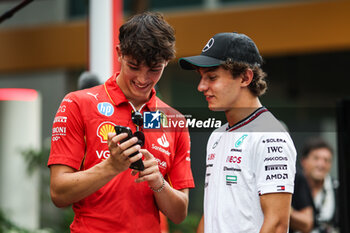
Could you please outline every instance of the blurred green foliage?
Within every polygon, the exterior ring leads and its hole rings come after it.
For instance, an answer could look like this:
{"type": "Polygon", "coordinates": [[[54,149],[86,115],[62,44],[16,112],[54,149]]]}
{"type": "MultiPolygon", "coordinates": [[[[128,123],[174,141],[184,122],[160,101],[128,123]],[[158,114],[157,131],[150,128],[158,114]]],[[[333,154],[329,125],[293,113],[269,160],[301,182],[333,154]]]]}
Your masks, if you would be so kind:
{"type": "Polygon", "coordinates": [[[189,213],[186,219],[180,224],[175,224],[170,221],[168,221],[169,225],[169,232],[172,233],[192,233],[196,232],[197,227],[199,222],[201,218],[201,215],[194,213],[189,213]]]}
{"type": "Polygon", "coordinates": [[[50,229],[31,230],[30,230],[20,227],[15,224],[8,219],[2,210],[0,210],[0,233],[55,233],[50,229]]]}

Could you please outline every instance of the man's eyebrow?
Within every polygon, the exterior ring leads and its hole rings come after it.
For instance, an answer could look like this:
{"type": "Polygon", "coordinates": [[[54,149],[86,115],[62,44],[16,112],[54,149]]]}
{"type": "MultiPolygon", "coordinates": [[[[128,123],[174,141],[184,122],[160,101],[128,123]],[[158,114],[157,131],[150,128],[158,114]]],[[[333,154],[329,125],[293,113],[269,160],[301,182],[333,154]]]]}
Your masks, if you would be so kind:
{"type": "Polygon", "coordinates": [[[149,68],[154,69],[155,69],[163,67],[162,66],[162,64],[158,64],[149,68]]]}
{"type": "MultiPolygon", "coordinates": [[[[134,66],[139,66],[139,63],[137,62],[127,60],[127,63],[134,66]]],[[[151,67],[148,68],[152,69],[157,69],[162,68],[162,64],[160,63],[161,64],[157,64],[151,67]]]]}
{"type": "Polygon", "coordinates": [[[134,66],[138,66],[138,63],[136,63],[132,61],[127,60],[127,63],[134,66]]]}

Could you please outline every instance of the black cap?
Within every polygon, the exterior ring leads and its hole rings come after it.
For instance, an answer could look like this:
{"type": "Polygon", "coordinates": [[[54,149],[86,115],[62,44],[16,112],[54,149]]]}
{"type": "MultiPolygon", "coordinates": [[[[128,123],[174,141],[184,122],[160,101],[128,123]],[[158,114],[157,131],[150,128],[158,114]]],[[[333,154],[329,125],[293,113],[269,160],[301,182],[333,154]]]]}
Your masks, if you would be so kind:
{"type": "Polygon", "coordinates": [[[234,33],[219,33],[210,39],[204,47],[201,54],[197,56],[185,57],[179,59],[179,63],[182,68],[187,70],[191,70],[195,69],[195,66],[204,67],[212,67],[222,65],[229,57],[232,61],[243,62],[247,63],[251,65],[262,65],[262,58],[259,53],[258,49],[254,42],[247,35],[233,32],[234,33]]]}

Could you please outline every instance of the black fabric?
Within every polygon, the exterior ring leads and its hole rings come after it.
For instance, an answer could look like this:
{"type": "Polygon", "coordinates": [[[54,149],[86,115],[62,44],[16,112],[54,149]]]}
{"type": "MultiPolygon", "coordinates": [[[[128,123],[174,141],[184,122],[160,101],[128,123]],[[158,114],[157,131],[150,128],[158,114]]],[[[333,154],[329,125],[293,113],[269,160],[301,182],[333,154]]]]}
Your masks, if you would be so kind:
{"type": "MultiPolygon", "coordinates": [[[[292,196],[292,207],[296,210],[300,210],[310,206],[314,208],[312,209],[315,210],[311,193],[309,186],[305,177],[301,172],[297,172],[295,176],[294,187],[294,192],[292,196]]],[[[289,229],[289,232],[291,233],[295,232],[291,229],[289,229]]]]}
{"type": "Polygon", "coordinates": [[[294,193],[292,197],[292,207],[296,210],[300,210],[306,207],[311,206],[314,208],[313,201],[310,189],[306,179],[302,173],[296,173],[295,180],[294,193]]]}
{"type": "Polygon", "coordinates": [[[257,47],[251,38],[244,34],[227,32],[225,33],[219,33],[213,36],[207,43],[204,47],[201,54],[197,56],[185,57],[179,59],[179,63],[182,68],[188,70],[192,70],[196,67],[209,67],[218,66],[224,63],[228,59],[234,62],[244,62],[251,65],[256,65],[261,66],[263,62],[262,58],[257,47]]]}
{"type": "MultiPolygon", "coordinates": [[[[305,177],[302,173],[302,171],[296,173],[295,180],[294,193],[292,197],[292,207],[296,210],[300,210],[306,207],[311,206],[312,206],[313,210],[314,228],[312,229],[317,229],[321,233],[325,233],[330,232],[325,228],[324,228],[320,225],[323,225],[317,221],[317,217],[316,216],[318,212],[314,204],[311,192],[311,190],[305,177]]],[[[335,186],[333,182],[333,187],[335,187],[333,191],[335,192],[335,204],[336,208],[335,209],[335,213],[332,220],[329,224],[337,229],[339,216],[338,215],[338,202],[337,189],[336,184],[335,186]]],[[[289,233],[294,233],[293,229],[289,229],[289,233]]]]}

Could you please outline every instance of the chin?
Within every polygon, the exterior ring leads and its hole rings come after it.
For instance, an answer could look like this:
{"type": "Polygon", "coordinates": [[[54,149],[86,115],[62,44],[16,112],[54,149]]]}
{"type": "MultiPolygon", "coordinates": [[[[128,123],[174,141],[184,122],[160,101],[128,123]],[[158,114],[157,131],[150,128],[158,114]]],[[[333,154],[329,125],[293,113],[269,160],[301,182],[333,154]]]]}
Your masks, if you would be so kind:
{"type": "Polygon", "coordinates": [[[141,98],[148,99],[149,95],[150,97],[151,91],[152,90],[141,90],[143,91],[134,90],[133,93],[134,96],[138,98],[141,98]]]}
{"type": "Polygon", "coordinates": [[[324,175],[314,175],[313,178],[314,180],[322,182],[320,181],[322,181],[326,178],[325,177],[324,175]]]}
{"type": "Polygon", "coordinates": [[[208,106],[209,110],[214,111],[218,111],[218,110],[215,106],[209,105],[208,106]]]}
{"type": "Polygon", "coordinates": [[[226,108],[220,107],[218,106],[208,105],[208,108],[212,111],[216,111],[217,112],[222,111],[226,111],[226,108]]]}

